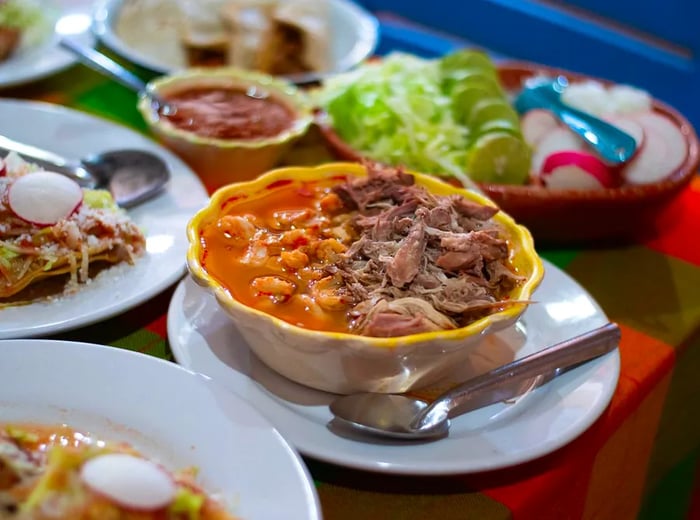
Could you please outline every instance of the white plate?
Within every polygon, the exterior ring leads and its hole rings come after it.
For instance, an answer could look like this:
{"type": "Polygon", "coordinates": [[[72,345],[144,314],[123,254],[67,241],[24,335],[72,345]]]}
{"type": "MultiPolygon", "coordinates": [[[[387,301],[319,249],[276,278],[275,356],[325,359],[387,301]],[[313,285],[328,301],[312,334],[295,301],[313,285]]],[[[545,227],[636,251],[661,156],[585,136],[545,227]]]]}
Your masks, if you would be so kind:
{"type": "MultiPolygon", "coordinates": [[[[453,419],[449,437],[434,442],[408,444],[397,441],[360,442],[336,435],[327,428],[331,415],[327,407],[334,395],[313,390],[294,383],[271,371],[251,353],[235,328],[207,291],[187,279],[179,285],[170,304],[168,316],[168,335],[171,348],[178,362],[190,369],[207,375],[238,394],[266,416],[299,451],[317,459],[350,467],[388,473],[438,475],[475,472],[500,468],[524,462],[546,454],[568,443],[589,427],[607,406],[615,390],[619,374],[618,350],[565,374],[511,404],[496,404],[453,419]]],[[[544,281],[534,297],[538,303],[531,305],[517,325],[488,338],[480,347],[469,370],[473,375],[604,324],[608,321],[601,309],[585,290],[559,269],[547,262],[544,281]]]]}
{"type": "Polygon", "coordinates": [[[172,470],[193,466],[199,468],[198,481],[209,492],[219,494],[235,514],[247,519],[320,519],[319,504],[313,483],[299,456],[264,418],[249,405],[210,380],[171,363],[148,356],[114,348],[82,343],[35,339],[0,341],[0,416],[3,422],[65,423],[78,430],[88,431],[107,440],[127,442],[146,455],[159,461],[172,470]]]}
{"type": "Polygon", "coordinates": [[[58,333],[103,320],[125,311],[147,300],[176,282],[184,274],[187,245],[185,230],[187,222],[195,212],[207,203],[208,197],[205,189],[196,175],[178,158],[147,138],[127,128],[87,114],[53,105],[10,100],[0,100],[0,133],[16,140],[44,148],[69,158],[78,158],[92,153],[119,148],[136,148],[152,151],[166,161],[171,170],[171,179],[163,194],[129,211],[129,215],[144,231],[147,241],[147,253],[132,266],[124,265],[115,266],[100,274],[96,280],[84,286],[75,294],[56,301],[0,309],[0,338],[30,337],[58,333]]]}
{"type": "MultiPolygon", "coordinates": [[[[136,36],[127,42],[115,32],[120,10],[124,0],[97,0],[94,15],[93,31],[105,45],[125,58],[136,64],[161,74],[172,72],[186,67],[184,55],[178,44],[178,38],[175,24],[166,22],[162,18],[168,14],[166,10],[159,21],[158,30],[154,31],[154,20],[148,19],[138,20],[144,25],[133,30],[136,36]]],[[[346,71],[369,57],[375,50],[378,39],[378,23],[375,17],[359,6],[348,0],[330,0],[331,63],[331,70],[291,76],[288,78],[301,83],[315,80],[326,74],[346,71]]],[[[162,0],[166,3],[171,1],[174,5],[176,0],[162,0]]]]}
{"type": "Polygon", "coordinates": [[[52,0],[47,3],[46,14],[51,17],[53,32],[40,42],[32,45],[21,45],[7,60],[0,63],[0,88],[13,86],[40,79],[63,70],[76,62],[75,58],[69,53],[61,49],[58,45],[59,38],[68,37],[88,46],[92,46],[94,38],[90,31],[92,0],[52,0]]]}

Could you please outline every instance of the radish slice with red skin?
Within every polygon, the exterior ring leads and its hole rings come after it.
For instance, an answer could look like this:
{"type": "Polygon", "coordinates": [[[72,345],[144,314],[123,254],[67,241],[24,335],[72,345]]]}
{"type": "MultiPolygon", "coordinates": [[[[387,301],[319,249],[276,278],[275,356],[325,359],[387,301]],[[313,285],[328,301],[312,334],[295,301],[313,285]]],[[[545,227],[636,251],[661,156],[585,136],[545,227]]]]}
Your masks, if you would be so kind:
{"type": "MultiPolygon", "coordinates": [[[[596,182],[591,184],[590,180],[586,179],[580,183],[580,188],[589,189],[598,185],[607,188],[613,187],[616,183],[611,171],[605,163],[598,157],[590,153],[578,151],[564,151],[562,152],[556,152],[547,157],[544,162],[541,175],[545,185],[549,186],[552,182],[556,183],[561,181],[555,180],[553,181],[549,178],[551,174],[563,167],[575,166],[576,167],[594,178],[596,182]]],[[[580,172],[574,171],[572,183],[576,184],[576,179],[580,179],[580,172]]],[[[557,178],[563,173],[558,172],[557,178]]]]}
{"type": "Polygon", "coordinates": [[[46,171],[37,171],[18,178],[11,184],[8,193],[8,200],[10,208],[18,217],[27,222],[41,226],[49,226],[72,215],[79,207],[83,199],[83,190],[76,182],[69,178],[54,172],[46,171]]]}
{"type": "Polygon", "coordinates": [[[572,164],[560,166],[548,173],[541,176],[547,188],[552,189],[575,190],[586,190],[605,189],[605,186],[593,175],[579,166],[572,164]]]}
{"type": "Polygon", "coordinates": [[[668,117],[652,112],[645,112],[629,116],[641,125],[645,134],[645,144],[639,152],[622,170],[622,174],[626,182],[630,184],[647,184],[657,182],[667,177],[677,170],[686,158],[688,153],[688,143],[682,132],[668,117]]]}
{"type": "Polygon", "coordinates": [[[549,111],[544,109],[534,109],[525,113],[521,120],[521,129],[525,142],[534,148],[541,141],[543,137],[556,128],[560,127],[560,124],[556,117],[549,111]]]}
{"type": "Polygon", "coordinates": [[[532,172],[541,173],[545,159],[553,153],[561,151],[585,151],[587,148],[584,141],[567,128],[563,127],[557,127],[546,134],[541,140],[533,152],[532,161],[532,172]]]}
{"type": "Polygon", "coordinates": [[[87,461],[82,467],[80,473],[81,478],[86,485],[96,493],[112,500],[118,504],[128,509],[140,511],[154,511],[165,507],[174,501],[177,490],[176,486],[172,478],[163,468],[148,460],[127,454],[114,453],[97,456],[87,461]]]}
{"type": "Polygon", "coordinates": [[[4,159],[0,158],[0,177],[3,177],[7,175],[7,168],[4,159]]]}

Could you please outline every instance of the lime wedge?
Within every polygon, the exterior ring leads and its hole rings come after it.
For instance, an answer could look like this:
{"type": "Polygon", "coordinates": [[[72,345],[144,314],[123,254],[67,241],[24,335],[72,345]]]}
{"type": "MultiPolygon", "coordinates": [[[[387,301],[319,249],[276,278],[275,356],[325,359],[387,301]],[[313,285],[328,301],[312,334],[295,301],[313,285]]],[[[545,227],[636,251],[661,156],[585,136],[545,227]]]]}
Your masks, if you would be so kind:
{"type": "Polygon", "coordinates": [[[525,142],[519,137],[503,132],[487,133],[475,141],[470,150],[467,160],[467,173],[473,181],[499,184],[524,184],[528,178],[531,161],[531,151],[525,142]]]}
{"type": "Polygon", "coordinates": [[[485,74],[478,70],[476,71],[463,71],[467,74],[458,78],[451,76],[447,78],[443,81],[443,90],[447,93],[453,96],[457,95],[463,90],[473,86],[481,87],[490,92],[496,97],[500,98],[504,96],[503,88],[495,77],[485,74]]]}
{"type": "Polygon", "coordinates": [[[466,125],[471,114],[477,104],[485,100],[499,100],[498,95],[481,86],[471,86],[459,91],[453,98],[453,108],[455,119],[458,123],[466,125]]]}
{"type": "Polygon", "coordinates": [[[495,99],[483,99],[474,104],[466,121],[469,128],[475,128],[497,119],[511,121],[515,126],[519,126],[519,117],[517,113],[507,101],[503,99],[495,99]]]}
{"type": "Polygon", "coordinates": [[[514,136],[522,138],[521,128],[519,122],[514,122],[511,118],[503,119],[499,118],[497,119],[493,119],[481,124],[476,127],[471,129],[470,137],[472,140],[476,140],[486,134],[496,132],[508,133],[514,136]]]}
{"type": "Polygon", "coordinates": [[[464,49],[446,56],[440,60],[440,68],[446,76],[452,71],[463,69],[478,69],[495,74],[495,66],[490,57],[485,53],[481,51],[470,49],[464,49]]]}

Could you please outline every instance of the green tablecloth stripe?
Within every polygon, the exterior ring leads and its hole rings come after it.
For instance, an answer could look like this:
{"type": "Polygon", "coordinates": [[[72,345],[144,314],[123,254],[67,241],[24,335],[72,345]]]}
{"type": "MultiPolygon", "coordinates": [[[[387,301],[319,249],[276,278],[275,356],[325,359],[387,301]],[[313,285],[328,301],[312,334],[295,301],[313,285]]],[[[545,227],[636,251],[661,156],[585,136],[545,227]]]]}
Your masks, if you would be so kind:
{"type": "Polygon", "coordinates": [[[480,520],[486,518],[490,520],[510,520],[513,516],[506,506],[480,493],[436,494],[400,494],[400,500],[388,493],[378,493],[347,488],[329,484],[321,484],[319,488],[322,510],[333,511],[333,520],[381,519],[392,520],[412,520],[421,518],[427,520],[480,520]]]}
{"type": "Polygon", "coordinates": [[[580,252],[571,262],[566,269],[597,301],[612,320],[619,321],[639,331],[656,338],[675,348],[685,343],[697,328],[700,322],[700,268],[689,263],[640,246],[604,250],[589,250],[580,252]]]}
{"type": "Polygon", "coordinates": [[[111,343],[110,346],[122,348],[146,354],[152,355],[159,358],[172,360],[172,356],[168,347],[165,339],[157,334],[145,329],[140,329],[111,343]]]}
{"type": "Polygon", "coordinates": [[[542,249],[538,248],[537,243],[535,244],[539,254],[544,258],[560,268],[565,269],[573,260],[578,254],[578,250],[542,249]]]}
{"type": "Polygon", "coordinates": [[[104,83],[76,97],[73,105],[80,109],[106,118],[128,126],[132,129],[147,134],[147,127],[136,107],[137,95],[121,86],[110,83],[104,83]]]}
{"type": "Polygon", "coordinates": [[[677,356],[654,447],[650,461],[647,485],[649,491],[656,488],[661,477],[672,471],[699,450],[700,434],[700,414],[697,407],[700,402],[700,386],[697,368],[700,364],[700,337],[693,337],[681,348],[677,350],[677,356]]]}
{"type": "Polygon", "coordinates": [[[693,518],[686,515],[690,509],[694,487],[694,480],[700,459],[700,450],[695,450],[675,465],[655,487],[646,494],[638,520],[678,519],[693,518]]]}

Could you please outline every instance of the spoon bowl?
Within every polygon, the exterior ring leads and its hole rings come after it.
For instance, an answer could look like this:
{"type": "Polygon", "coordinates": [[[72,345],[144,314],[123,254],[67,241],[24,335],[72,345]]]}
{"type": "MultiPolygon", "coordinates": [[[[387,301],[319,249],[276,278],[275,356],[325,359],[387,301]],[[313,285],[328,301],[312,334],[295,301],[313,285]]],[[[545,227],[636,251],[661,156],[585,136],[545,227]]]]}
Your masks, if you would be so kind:
{"type": "Polygon", "coordinates": [[[472,410],[522,395],[565,372],[616,349],[620,339],[620,329],[615,323],[608,324],[497,368],[467,381],[442,394],[431,403],[404,395],[373,393],[360,393],[339,397],[330,404],[330,410],[337,421],[360,433],[406,440],[435,440],[448,435],[450,424],[449,419],[472,410]]]}
{"type": "Polygon", "coordinates": [[[44,169],[62,174],[75,180],[81,187],[91,189],[106,189],[110,191],[117,205],[123,208],[129,208],[148,200],[161,192],[170,177],[169,167],[161,158],[151,152],[129,149],[108,151],[92,155],[76,161],[71,161],[56,154],[28,144],[18,142],[0,134],[0,151],[7,153],[12,151],[19,154],[24,160],[35,164],[44,169]]]}
{"type": "Polygon", "coordinates": [[[336,419],[356,430],[373,435],[380,435],[409,440],[413,439],[420,440],[431,438],[441,438],[448,434],[449,428],[449,420],[441,421],[431,427],[413,428],[412,423],[415,418],[428,407],[429,403],[421,400],[398,394],[385,394],[362,393],[348,395],[333,401],[330,405],[330,409],[336,419]]]}
{"type": "Polygon", "coordinates": [[[119,206],[125,208],[133,207],[152,198],[162,192],[170,177],[169,169],[166,163],[155,154],[141,150],[129,149],[107,151],[86,157],[81,162],[92,174],[97,180],[97,187],[108,189],[119,206]]]}

